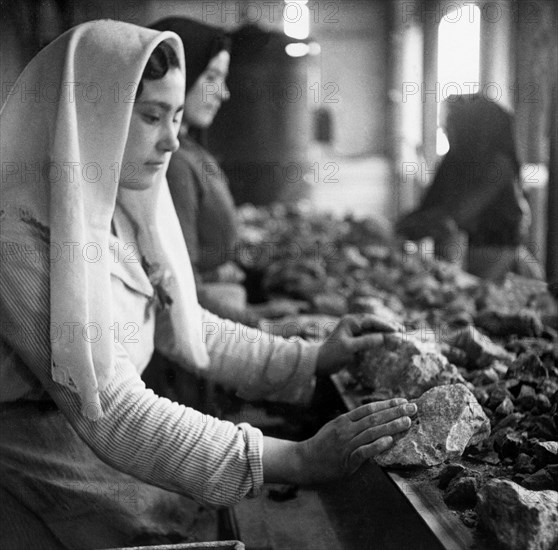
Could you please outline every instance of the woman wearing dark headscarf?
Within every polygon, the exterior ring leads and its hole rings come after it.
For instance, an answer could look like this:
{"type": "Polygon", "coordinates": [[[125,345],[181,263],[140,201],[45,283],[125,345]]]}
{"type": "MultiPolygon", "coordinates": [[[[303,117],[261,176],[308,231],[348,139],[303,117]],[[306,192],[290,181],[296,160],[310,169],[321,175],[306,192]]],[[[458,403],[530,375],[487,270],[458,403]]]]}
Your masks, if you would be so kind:
{"type": "Polygon", "coordinates": [[[201,305],[221,316],[256,327],[260,315],[245,309],[245,293],[240,284],[244,276],[242,272],[233,261],[238,231],[236,213],[227,178],[216,160],[196,139],[199,133],[211,125],[223,101],[228,101],[229,91],[226,84],[230,59],[230,40],[222,29],[184,18],[168,18],[151,25],[156,30],[170,30],[178,34],[184,42],[187,70],[185,109],[179,150],[172,158],[167,175],[168,182],[191,258],[198,284],[198,297],[201,305]]]}
{"type": "Polygon", "coordinates": [[[493,280],[501,280],[508,271],[516,271],[528,276],[541,278],[542,274],[537,261],[522,244],[530,218],[529,208],[519,183],[520,166],[516,153],[513,132],[513,117],[496,103],[477,94],[448,97],[444,105],[445,125],[450,149],[439,165],[433,181],[418,209],[403,217],[397,224],[397,232],[413,240],[429,236],[437,240],[437,249],[443,257],[445,250],[449,255],[465,258],[464,267],[473,274],[493,280]],[[458,234],[460,230],[467,235],[468,251],[456,250],[456,246],[461,246],[458,234]]]}

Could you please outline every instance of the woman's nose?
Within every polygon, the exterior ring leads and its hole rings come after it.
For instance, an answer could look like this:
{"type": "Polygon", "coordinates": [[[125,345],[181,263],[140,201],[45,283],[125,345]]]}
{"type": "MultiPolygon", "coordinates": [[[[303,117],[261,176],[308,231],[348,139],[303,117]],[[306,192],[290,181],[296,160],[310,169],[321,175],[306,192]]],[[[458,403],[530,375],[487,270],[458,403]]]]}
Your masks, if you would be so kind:
{"type": "Polygon", "coordinates": [[[223,101],[224,102],[229,100],[230,98],[230,91],[226,83],[227,82],[223,82],[221,90],[221,101],[223,101]]]}
{"type": "Polygon", "coordinates": [[[173,125],[165,130],[165,135],[161,139],[159,143],[160,148],[164,151],[173,153],[179,149],[179,143],[177,130],[173,125]]]}

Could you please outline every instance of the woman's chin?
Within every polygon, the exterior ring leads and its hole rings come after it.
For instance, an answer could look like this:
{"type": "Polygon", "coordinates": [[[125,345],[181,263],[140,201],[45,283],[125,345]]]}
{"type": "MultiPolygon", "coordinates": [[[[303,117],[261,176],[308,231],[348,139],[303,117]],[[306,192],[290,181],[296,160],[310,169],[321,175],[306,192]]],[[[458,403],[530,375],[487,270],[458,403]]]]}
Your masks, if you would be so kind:
{"type": "Polygon", "coordinates": [[[149,189],[154,186],[157,180],[157,174],[147,175],[131,180],[120,180],[119,187],[130,190],[141,191],[149,189]]]}
{"type": "Polygon", "coordinates": [[[213,122],[214,118],[217,113],[215,112],[210,112],[202,114],[200,113],[196,120],[187,123],[187,126],[197,128],[203,130],[209,128],[213,122]]]}

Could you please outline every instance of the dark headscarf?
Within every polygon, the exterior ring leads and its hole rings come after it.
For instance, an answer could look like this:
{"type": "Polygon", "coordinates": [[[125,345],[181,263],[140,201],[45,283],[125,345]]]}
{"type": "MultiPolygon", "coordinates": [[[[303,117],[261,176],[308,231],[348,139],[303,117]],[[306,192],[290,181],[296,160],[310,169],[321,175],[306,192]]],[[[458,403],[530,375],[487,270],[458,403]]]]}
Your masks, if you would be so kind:
{"type": "Polygon", "coordinates": [[[467,231],[470,245],[480,245],[514,246],[520,243],[523,213],[521,202],[521,189],[518,182],[520,164],[516,153],[512,115],[494,102],[478,94],[470,94],[459,96],[451,96],[446,100],[447,112],[446,126],[450,149],[439,165],[432,184],[427,191],[418,209],[398,221],[398,230],[410,238],[421,238],[432,233],[432,225],[447,217],[452,218],[462,231],[467,231]],[[503,183],[497,195],[474,216],[463,217],[463,204],[467,204],[467,199],[481,196],[485,188],[503,183]],[[509,178],[497,167],[496,160],[503,157],[514,173],[509,178]]]}
{"type": "Polygon", "coordinates": [[[503,154],[511,159],[517,171],[519,166],[515,148],[513,121],[512,115],[494,101],[478,94],[451,95],[446,99],[447,111],[447,119],[446,123],[450,149],[448,153],[449,158],[479,161],[499,153],[503,154]]]}
{"type": "Polygon", "coordinates": [[[206,69],[211,59],[223,50],[230,51],[230,39],[223,29],[205,24],[196,20],[180,17],[168,17],[153,24],[149,27],[161,31],[174,31],[181,39],[184,46],[186,65],[186,92],[189,91],[199,77],[206,69]]]}
{"type": "Polygon", "coordinates": [[[435,177],[422,202],[421,209],[425,209],[440,206],[450,211],[458,205],[459,197],[466,193],[474,193],[477,187],[490,184],[490,167],[496,155],[501,154],[508,158],[512,165],[517,178],[520,166],[516,153],[513,129],[513,116],[496,103],[478,94],[465,94],[460,96],[453,95],[446,98],[447,112],[446,125],[450,149],[439,165],[435,177]]]}

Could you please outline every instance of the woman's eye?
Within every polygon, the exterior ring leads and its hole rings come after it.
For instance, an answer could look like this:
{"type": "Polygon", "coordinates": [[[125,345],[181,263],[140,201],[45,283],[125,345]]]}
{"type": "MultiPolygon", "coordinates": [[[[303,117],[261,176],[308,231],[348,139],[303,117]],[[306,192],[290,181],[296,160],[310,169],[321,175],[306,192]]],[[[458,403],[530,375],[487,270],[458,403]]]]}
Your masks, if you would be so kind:
{"type": "Polygon", "coordinates": [[[157,123],[160,119],[160,117],[153,115],[149,115],[151,114],[144,113],[143,116],[144,120],[148,122],[149,124],[153,124],[157,123]]]}

